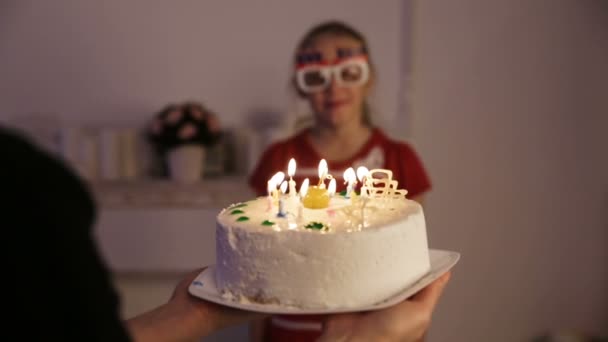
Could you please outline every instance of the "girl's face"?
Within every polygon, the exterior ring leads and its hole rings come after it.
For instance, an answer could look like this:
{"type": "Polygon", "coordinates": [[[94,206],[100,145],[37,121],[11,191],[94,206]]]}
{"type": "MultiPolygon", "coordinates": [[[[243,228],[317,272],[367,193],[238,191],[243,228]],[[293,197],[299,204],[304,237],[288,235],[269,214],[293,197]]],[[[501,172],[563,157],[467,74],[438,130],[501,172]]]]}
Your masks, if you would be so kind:
{"type": "MultiPolygon", "coordinates": [[[[372,82],[368,80],[365,84],[344,86],[337,82],[332,75],[330,85],[323,89],[305,94],[315,114],[316,121],[332,127],[339,127],[354,120],[362,120],[362,110],[364,101],[368,93],[372,82]]],[[[338,50],[351,50],[356,51],[362,48],[362,44],[351,37],[331,35],[322,35],[315,40],[311,46],[306,49],[301,51],[301,53],[320,53],[323,62],[331,64],[338,60],[338,50]]]]}

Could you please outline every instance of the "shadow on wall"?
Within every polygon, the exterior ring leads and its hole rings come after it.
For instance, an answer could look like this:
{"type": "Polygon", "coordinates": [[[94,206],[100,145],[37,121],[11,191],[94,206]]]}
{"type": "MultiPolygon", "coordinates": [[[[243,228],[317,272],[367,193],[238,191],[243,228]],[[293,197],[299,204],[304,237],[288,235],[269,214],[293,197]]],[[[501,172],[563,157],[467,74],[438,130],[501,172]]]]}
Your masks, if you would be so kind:
{"type": "Polygon", "coordinates": [[[267,131],[276,130],[283,126],[284,121],[284,116],[278,110],[271,108],[255,108],[245,114],[245,123],[256,131],[261,133],[267,131]]]}

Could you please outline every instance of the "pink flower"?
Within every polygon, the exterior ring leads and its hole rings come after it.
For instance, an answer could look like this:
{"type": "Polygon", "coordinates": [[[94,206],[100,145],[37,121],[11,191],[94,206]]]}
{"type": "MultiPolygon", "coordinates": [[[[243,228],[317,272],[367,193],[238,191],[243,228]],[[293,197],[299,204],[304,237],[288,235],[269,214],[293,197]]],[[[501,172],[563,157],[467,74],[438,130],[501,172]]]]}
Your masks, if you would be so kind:
{"type": "Polygon", "coordinates": [[[198,121],[202,121],[204,118],[204,114],[199,108],[195,107],[194,106],[191,110],[192,117],[196,120],[198,121]]]}
{"type": "Polygon", "coordinates": [[[166,122],[172,125],[175,125],[182,117],[183,116],[181,111],[178,109],[174,109],[176,110],[173,110],[168,114],[166,118],[166,122]]]}
{"type": "Polygon", "coordinates": [[[178,137],[183,140],[189,139],[195,136],[197,132],[197,129],[193,124],[189,123],[187,124],[186,124],[180,129],[178,133],[178,137]]]}
{"type": "Polygon", "coordinates": [[[155,118],[152,122],[150,126],[150,130],[153,135],[157,136],[161,134],[163,125],[162,121],[158,118],[155,118]]]}

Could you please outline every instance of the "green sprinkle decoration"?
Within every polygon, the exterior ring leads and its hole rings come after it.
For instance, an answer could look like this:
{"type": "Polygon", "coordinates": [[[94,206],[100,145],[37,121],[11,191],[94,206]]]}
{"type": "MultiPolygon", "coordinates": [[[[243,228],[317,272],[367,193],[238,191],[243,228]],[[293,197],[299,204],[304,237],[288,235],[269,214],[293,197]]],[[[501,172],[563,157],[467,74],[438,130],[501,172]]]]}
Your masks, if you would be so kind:
{"type": "Polygon", "coordinates": [[[342,191],[338,194],[343,197],[345,197],[347,193],[347,191],[345,190],[342,191]]]}
{"type": "Polygon", "coordinates": [[[249,217],[245,216],[242,216],[237,219],[238,222],[247,221],[249,220],[249,217]]]}
{"type": "Polygon", "coordinates": [[[329,229],[322,223],[318,222],[311,222],[304,227],[308,229],[319,230],[325,230],[329,229]]]}
{"type": "Polygon", "coordinates": [[[244,211],[239,209],[235,209],[230,212],[231,215],[242,214],[244,213],[244,211]]]}
{"type": "Polygon", "coordinates": [[[267,226],[271,226],[275,224],[274,222],[267,220],[266,220],[262,222],[262,225],[267,226]]]}

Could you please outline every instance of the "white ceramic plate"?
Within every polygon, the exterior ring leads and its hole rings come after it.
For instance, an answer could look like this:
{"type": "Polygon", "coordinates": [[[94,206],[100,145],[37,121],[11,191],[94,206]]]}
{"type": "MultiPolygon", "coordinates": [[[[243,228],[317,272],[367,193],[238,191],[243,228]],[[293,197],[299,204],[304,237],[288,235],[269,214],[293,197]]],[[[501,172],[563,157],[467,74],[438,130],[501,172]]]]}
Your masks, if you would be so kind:
{"type": "Polygon", "coordinates": [[[219,304],[230,307],[251,311],[278,314],[325,314],[376,310],[392,306],[400,302],[416,293],[438,278],[449,270],[456,264],[460,257],[458,252],[439,250],[430,250],[430,261],[431,267],[430,271],[413,284],[404,289],[399,293],[381,302],[375,304],[352,308],[345,308],[305,309],[289,306],[282,306],[274,304],[248,303],[243,303],[230,300],[222,297],[216,286],[215,279],[215,267],[211,266],[202,271],[200,275],[193,281],[189,287],[189,292],[194,296],[219,304]]]}

